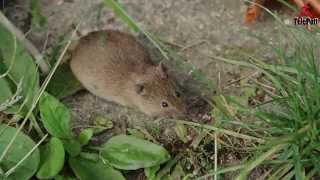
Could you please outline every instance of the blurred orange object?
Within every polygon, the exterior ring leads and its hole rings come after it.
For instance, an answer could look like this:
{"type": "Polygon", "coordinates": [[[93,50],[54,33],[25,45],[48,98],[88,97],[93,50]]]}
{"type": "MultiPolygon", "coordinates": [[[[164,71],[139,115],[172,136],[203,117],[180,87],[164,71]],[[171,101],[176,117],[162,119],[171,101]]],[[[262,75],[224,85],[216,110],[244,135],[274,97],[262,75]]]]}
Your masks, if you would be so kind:
{"type": "Polygon", "coordinates": [[[263,5],[265,0],[254,0],[253,3],[250,4],[247,9],[246,12],[244,20],[244,23],[248,25],[248,24],[252,24],[252,23],[256,22],[257,19],[261,13],[261,7],[258,5],[263,5]]]}
{"type": "MultiPolygon", "coordinates": [[[[320,18],[320,0],[290,0],[290,3],[296,4],[300,9],[299,17],[303,17],[316,18],[320,18]]],[[[251,24],[257,21],[257,19],[261,13],[262,9],[261,6],[265,6],[268,3],[276,2],[278,0],[253,0],[251,4],[248,7],[246,11],[244,19],[244,23],[247,25],[251,24]]]]}

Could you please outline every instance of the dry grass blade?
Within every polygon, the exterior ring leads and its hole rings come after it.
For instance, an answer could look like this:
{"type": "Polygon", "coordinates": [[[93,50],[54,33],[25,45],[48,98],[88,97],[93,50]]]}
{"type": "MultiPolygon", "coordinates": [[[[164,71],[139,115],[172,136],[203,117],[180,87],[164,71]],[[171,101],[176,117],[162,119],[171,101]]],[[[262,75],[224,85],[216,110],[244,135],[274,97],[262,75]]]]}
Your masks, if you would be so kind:
{"type": "Polygon", "coordinates": [[[166,59],[170,59],[169,58],[167,54],[161,47],[157,41],[155,37],[154,37],[148,32],[143,29],[134,21],[132,17],[128,15],[126,11],[122,8],[120,4],[114,0],[104,0],[105,4],[111,8],[113,9],[114,13],[118,15],[123,21],[125,23],[134,31],[143,33],[149,40],[161,53],[166,59]]]}
{"type": "Polygon", "coordinates": [[[260,143],[264,143],[266,141],[263,139],[247,135],[232,131],[225,129],[219,128],[212,125],[199,124],[199,123],[192,122],[180,120],[172,120],[171,118],[171,122],[172,121],[187,125],[192,126],[198,127],[206,129],[211,130],[224,134],[229,135],[238,138],[240,138],[255,141],[260,143]]]}

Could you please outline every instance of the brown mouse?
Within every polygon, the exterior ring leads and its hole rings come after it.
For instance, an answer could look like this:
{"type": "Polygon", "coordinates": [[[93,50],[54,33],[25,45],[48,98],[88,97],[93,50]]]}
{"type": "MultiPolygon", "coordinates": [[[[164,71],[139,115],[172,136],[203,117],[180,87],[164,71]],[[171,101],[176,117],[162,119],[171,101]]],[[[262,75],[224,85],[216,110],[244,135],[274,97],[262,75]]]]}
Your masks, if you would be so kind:
{"type": "Polygon", "coordinates": [[[72,71],[85,88],[95,95],[104,99],[118,103],[125,106],[136,107],[146,114],[153,116],[169,116],[174,117],[186,114],[186,104],[179,91],[175,78],[169,75],[166,68],[162,63],[155,65],[151,60],[144,47],[136,40],[134,36],[122,32],[111,30],[104,30],[90,33],[79,40],[78,44],[73,51],[70,64],[72,71]]]}

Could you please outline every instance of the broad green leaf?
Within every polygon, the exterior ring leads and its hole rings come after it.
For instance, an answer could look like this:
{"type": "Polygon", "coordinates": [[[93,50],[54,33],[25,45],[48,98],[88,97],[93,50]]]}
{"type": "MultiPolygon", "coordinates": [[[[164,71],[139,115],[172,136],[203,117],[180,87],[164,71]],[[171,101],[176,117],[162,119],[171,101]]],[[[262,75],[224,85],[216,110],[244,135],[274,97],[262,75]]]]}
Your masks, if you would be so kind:
{"type": "Polygon", "coordinates": [[[72,156],[76,156],[80,154],[81,150],[81,145],[77,140],[71,139],[63,139],[62,141],[65,149],[71,157],[72,156]]]}
{"type": "Polygon", "coordinates": [[[9,72],[10,78],[16,85],[22,80],[21,90],[21,94],[23,98],[28,99],[26,105],[27,109],[31,107],[33,99],[38,92],[39,88],[39,77],[36,66],[32,58],[20,42],[18,42],[13,34],[0,24],[0,54],[3,56],[0,59],[1,63],[0,64],[4,65],[6,70],[10,70],[9,72]]]}
{"type": "Polygon", "coordinates": [[[83,88],[82,87],[79,81],[76,79],[71,71],[70,66],[67,64],[63,64],[59,66],[56,72],[51,80],[48,85],[47,90],[49,93],[53,95],[59,99],[66,97],[73,94],[79,90],[83,88]]]}
{"type": "Polygon", "coordinates": [[[93,153],[81,152],[79,156],[80,156],[85,159],[95,161],[97,161],[102,158],[99,156],[101,155],[93,153]]]}
{"type": "MultiPolygon", "coordinates": [[[[5,172],[7,171],[17,164],[35,145],[32,139],[31,139],[26,135],[21,132],[19,133],[9,150],[0,164],[0,168],[5,172]]],[[[40,160],[40,156],[39,151],[37,148],[29,157],[20,164],[11,175],[3,179],[10,180],[22,180],[31,178],[35,173],[38,167],[40,160]]],[[[0,154],[2,154],[14,135],[18,129],[4,125],[0,125],[0,154]]],[[[4,178],[0,176],[0,180],[4,178]]]]}
{"type": "Polygon", "coordinates": [[[150,142],[145,140],[143,140],[133,136],[119,135],[112,138],[106,143],[102,146],[101,154],[111,165],[119,169],[130,170],[135,170],[141,168],[145,168],[154,166],[159,165],[167,161],[170,157],[169,153],[164,148],[159,145],[150,142]]]}
{"type": "Polygon", "coordinates": [[[79,156],[75,157],[71,157],[69,160],[69,164],[76,176],[81,180],[93,180],[91,179],[98,180],[125,180],[125,179],[120,172],[114,169],[109,165],[108,164],[104,164],[102,160],[93,161],[91,160],[85,159],[79,156]]]}
{"type": "Polygon", "coordinates": [[[3,61],[3,58],[0,50],[0,71],[1,75],[4,75],[6,72],[7,67],[5,65],[3,61]]]}
{"type": "Polygon", "coordinates": [[[60,171],[63,168],[65,155],[64,148],[62,143],[59,138],[53,137],[52,137],[48,144],[47,144],[41,149],[41,163],[40,168],[36,175],[38,179],[47,179],[55,177],[60,171]]]}
{"type": "Polygon", "coordinates": [[[5,78],[0,78],[0,93],[1,91],[0,96],[0,105],[2,104],[12,97],[13,95],[12,93],[9,85],[5,78]]]}
{"type": "MultiPolygon", "coordinates": [[[[1,78],[0,79],[0,111],[2,111],[8,114],[17,114],[19,107],[18,108],[18,103],[20,98],[19,94],[19,90],[16,90],[15,94],[13,94],[11,88],[10,84],[5,77],[1,78]]],[[[21,109],[23,110],[19,112],[22,116],[24,115],[26,111],[23,111],[27,109],[21,109]]]]}
{"type": "Polygon", "coordinates": [[[81,145],[87,145],[92,137],[93,135],[93,130],[91,129],[84,129],[79,135],[79,141],[81,145]]]}
{"type": "Polygon", "coordinates": [[[40,100],[39,107],[42,121],[44,126],[51,135],[62,139],[71,139],[72,137],[72,132],[70,126],[70,113],[66,107],[54,97],[47,93],[44,93],[41,98],[40,100]]]}

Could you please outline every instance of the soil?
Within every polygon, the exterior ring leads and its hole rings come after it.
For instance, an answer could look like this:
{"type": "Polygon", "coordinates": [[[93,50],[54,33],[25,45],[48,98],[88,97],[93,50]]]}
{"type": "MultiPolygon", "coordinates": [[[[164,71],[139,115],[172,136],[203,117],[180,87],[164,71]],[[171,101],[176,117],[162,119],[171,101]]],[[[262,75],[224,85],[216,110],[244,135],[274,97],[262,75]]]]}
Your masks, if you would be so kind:
{"type": "MultiPolygon", "coordinates": [[[[225,93],[237,95],[238,91],[237,86],[231,86],[222,90],[223,87],[236,79],[249,75],[254,71],[219,62],[213,58],[217,56],[238,59],[244,58],[238,54],[246,52],[267,60],[272,60],[272,51],[265,45],[275,44],[280,26],[269,14],[264,12],[256,24],[249,26],[243,25],[243,18],[247,6],[243,1],[230,0],[127,0],[119,0],[133,19],[144,29],[176,49],[178,54],[188,63],[199,69],[208,79],[216,84],[216,89],[221,90],[225,93]],[[261,42],[252,35],[263,37],[267,41],[261,42]]],[[[16,25],[27,33],[27,37],[40,49],[49,48],[58,43],[73,30],[75,25],[81,23],[79,31],[82,35],[94,30],[103,29],[118,29],[124,31],[130,31],[114,14],[111,9],[106,8],[102,0],[40,0],[41,13],[47,17],[47,27],[43,29],[35,29],[30,26],[30,18],[25,10],[29,5],[23,0],[15,0],[14,4],[5,8],[6,13],[16,25]]],[[[80,129],[94,124],[97,116],[112,120],[114,124],[112,134],[127,132],[129,128],[137,128],[152,140],[157,141],[172,149],[178,148],[174,153],[178,153],[180,147],[184,147],[177,138],[172,127],[174,123],[164,120],[160,121],[149,117],[135,110],[120,106],[116,104],[102,100],[84,90],[63,100],[72,111],[74,128],[78,133],[80,129]]],[[[229,151],[220,153],[221,164],[239,162],[241,157],[229,151]]],[[[96,136],[93,143],[100,143],[112,136],[109,131],[96,136]]],[[[285,22],[292,22],[292,13],[280,13],[285,22]]],[[[150,48],[157,62],[163,58],[155,49],[150,48]]],[[[259,171],[255,171],[254,179],[259,176],[259,171]]]]}

